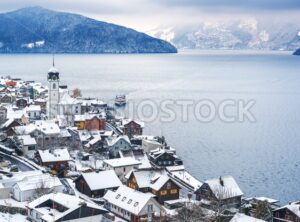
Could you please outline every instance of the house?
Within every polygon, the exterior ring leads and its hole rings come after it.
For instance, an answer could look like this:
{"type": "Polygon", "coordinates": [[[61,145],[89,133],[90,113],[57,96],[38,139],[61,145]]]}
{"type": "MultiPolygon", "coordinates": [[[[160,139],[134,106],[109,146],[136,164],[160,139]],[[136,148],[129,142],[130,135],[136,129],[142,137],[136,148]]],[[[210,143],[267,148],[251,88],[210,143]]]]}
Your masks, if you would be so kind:
{"type": "Polygon", "coordinates": [[[130,222],[147,221],[147,219],[159,219],[163,217],[165,212],[164,211],[158,202],[154,199],[154,195],[150,193],[143,193],[132,189],[126,186],[121,186],[115,191],[107,191],[103,198],[105,201],[105,208],[125,220],[130,222]]]}
{"type": "Polygon", "coordinates": [[[142,122],[130,119],[123,119],[122,122],[122,124],[120,128],[123,130],[123,134],[126,135],[131,138],[135,135],[142,135],[144,126],[144,123],[142,122]]]}
{"type": "Polygon", "coordinates": [[[159,170],[140,170],[136,171],[131,171],[129,174],[127,182],[127,186],[133,189],[143,192],[150,192],[154,194],[157,201],[161,204],[162,204],[166,201],[179,199],[179,197],[180,187],[168,176],[167,175],[165,171],[159,170]]]}
{"type": "Polygon", "coordinates": [[[103,167],[107,170],[114,170],[117,175],[121,180],[122,181],[126,181],[125,178],[126,174],[134,168],[139,166],[141,163],[141,162],[131,157],[127,157],[123,158],[120,158],[104,160],[103,163],[103,167]]]}
{"type": "Polygon", "coordinates": [[[17,107],[22,109],[26,107],[28,104],[28,100],[22,97],[23,98],[17,98],[16,101],[16,105],[17,107]]]}
{"type": "Polygon", "coordinates": [[[22,147],[22,151],[24,155],[29,157],[33,158],[36,151],[36,146],[37,144],[35,138],[34,138],[29,135],[22,135],[17,137],[20,142],[22,147]]]}
{"type": "Polygon", "coordinates": [[[7,117],[7,108],[3,106],[0,106],[0,124],[2,124],[6,121],[7,117]]]}
{"type": "Polygon", "coordinates": [[[36,198],[44,194],[56,192],[63,192],[64,187],[63,185],[57,177],[52,176],[48,174],[38,175],[40,176],[29,177],[24,180],[20,181],[19,181],[14,184],[12,188],[12,197],[16,200],[20,202],[28,201],[36,198]]]}
{"type": "Polygon", "coordinates": [[[40,120],[41,118],[41,107],[38,105],[31,105],[27,107],[25,107],[25,111],[28,116],[30,120],[40,120]]]}
{"type": "Polygon", "coordinates": [[[7,135],[8,136],[13,136],[14,134],[14,127],[17,127],[23,125],[19,122],[21,121],[15,120],[17,119],[10,118],[1,125],[1,130],[5,132],[7,135]]]}
{"type": "Polygon", "coordinates": [[[50,168],[52,171],[52,173],[56,174],[59,176],[64,176],[69,167],[69,162],[71,159],[68,151],[65,147],[64,149],[56,149],[42,150],[38,150],[37,157],[37,159],[40,165],[50,168]]]}
{"type": "Polygon", "coordinates": [[[257,197],[243,198],[243,203],[241,211],[247,212],[247,215],[251,216],[255,216],[257,212],[257,208],[261,206],[261,205],[265,205],[267,202],[267,204],[270,208],[270,210],[274,211],[280,207],[279,200],[277,200],[270,198],[262,196],[261,197],[257,197]]]}
{"type": "Polygon", "coordinates": [[[39,148],[45,149],[50,148],[57,146],[59,141],[58,138],[60,134],[60,129],[58,125],[54,122],[50,121],[35,121],[34,126],[36,130],[35,129],[34,137],[35,137],[39,148]]]}
{"type": "Polygon", "coordinates": [[[162,148],[163,146],[163,144],[159,141],[157,137],[149,136],[144,136],[140,139],[142,139],[142,147],[145,152],[150,153],[150,151],[154,150],[158,148],[162,148]]]}
{"type": "Polygon", "coordinates": [[[101,115],[96,115],[92,116],[89,116],[89,117],[85,119],[84,128],[87,130],[105,130],[106,125],[106,121],[105,117],[104,117],[101,115]]]}
{"type": "Polygon", "coordinates": [[[243,194],[240,188],[233,177],[231,176],[223,176],[225,177],[221,177],[218,179],[213,179],[205,181],[199,189],[195,192],[196,194],[196,200],[200,200],[203,205],[204,206],[208,208],[212,208],[216,206],[216,205],[221,206],[225,209],[235,208],[239,209],[241,206],[242,198],[243,194]]]}
{"type": "Polygon", "coordinates": [[[110,154],[112,157],[116,157],[118,154],[120,150],[127,150],[131,149],[131,144],[129,139],[128,136],[121,136],[117,137],[110,137],[106,138],[105,142],[110,154]]]}
{"type": "Polygon", "coordinates": [[[106,124],[105,113],[103,114],[95,114],[85,113],[87,114],[79,115],[75,115],[74,118],[74,126],[76,126],[78,130],[90,130],[88,131],[95,130],[105,130],[106,124]]]}
{"type": "Polygon", "coordinates": [[[41,112],[44,112],[45,114],[47,105],[47,100],[45,99],[39,98],[34,100],[34,105],[37,105],[41,107],[41,112]]]}
{"type": "Polygon", "coordinates": [[[155,150],[150,151],[149,156],[150,161],[155,165],[157,166],[164,167],[180,165],[183,165],[183,163],[181,159],[176,155],[176,150],[168,146],[166,146],[162,148],[153,149],[155,150]]]}
{"type": "Polygon", "coordinates": [[[252,217],[246,215],[241,213],[236,213],[234,216],[229,222],[266,222],[263,220],[252,217]]]}
{"type": "Polygon", "coordinates": [[[130,157],[134,158],[140,162],[142,163],[136,168],[141,169],[151,169],[152,167],[152,166],[149,160],[147,155],[144,151],[143,149],[139,148],[134,148],[130,150],[120,150],[119,152],[119,156],[122,158],[126,157],[130,157]]]}
{"type": "Polygon", "coordinates": [[[35,222],[54,222],[69,221],[67,222],[76,221],[102,221],[104,214],[108,213],[108,211],[96,204],[92,202],[88,202],[83,200],[78,197],[65,194],[61,193],[52,193],[50,194],[44,195],[31,202],[27,205],[28,211],[27,217],[30,221],[35,222]]]}
{"type": "Polygon", "coordinates": [[[86,195],[90,197],[103,197],[103,196],[107,190],[114,190],[123,184],[121,182],[114,171],[115,170],[109,170],[107,171],[99,171],[88,173],[82,173],[79,177],[75,179],[75,185],[77,190],[86,195]]]}
{"type": "Polygon", "coordinates": [[[15,98],[11,95],[6,94],[0,98],[0,103],[5,103],[9,104],[13,103],[14,99],[15,98]]]}
{"type": "Polygon", "coordinates": [[[56,146],[58,146],[59,143],[60,129],[56,123],[52,121],[45,121],[39,120],[24,126],[18,126],[13,128],[15,134],[18,135],[30,135],[36,139],[38,149],[45,149],[52,148],[56,146]]]}
{"type": "Polygon", "coordinates": [[[286,205],[273,211],[273,222],[299,222],[300,220],[300,201],[296,201],[298,202],[293,202],[286,205]]]}
{"type": "Polygon", "coordinates": [[[86,144],[85,145],[86,148],[91,150],[95,150],[100,149],[103,147],[103,143],[101,139],[101,137],[97,137],[99,136],[95,137],[92,139],[86,144]]]}

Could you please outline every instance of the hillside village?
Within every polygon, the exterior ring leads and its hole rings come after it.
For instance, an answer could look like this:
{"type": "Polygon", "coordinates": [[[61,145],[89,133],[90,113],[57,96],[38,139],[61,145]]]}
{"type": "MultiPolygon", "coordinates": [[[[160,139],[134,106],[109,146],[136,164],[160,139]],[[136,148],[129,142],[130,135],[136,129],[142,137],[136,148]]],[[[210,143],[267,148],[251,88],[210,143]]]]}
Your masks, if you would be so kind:
{"type": "Polygon", "coordinates": [[[280,207],[279,201],[265,197],[246,197],[236,180],[232,176],[224,175],[206,180],[192,176],[184,167],[184,161],[176,154],[176,149],[168,145],[166,137],[143,134],[144,124],[141,120],[120,118],[112,114],[113,107],[96,98],[86,98],[65,86],[60,84],[60,74],[53,63],[47,75],[48,86],[38,82],[6,77],[0,78],[0,122],[1,126],[0,145],[0,221],[22,221],[43,222],[66,221],[175,221],[225,221],[236,222],[285,221],[300,222],[300,200],[280,207]]]}

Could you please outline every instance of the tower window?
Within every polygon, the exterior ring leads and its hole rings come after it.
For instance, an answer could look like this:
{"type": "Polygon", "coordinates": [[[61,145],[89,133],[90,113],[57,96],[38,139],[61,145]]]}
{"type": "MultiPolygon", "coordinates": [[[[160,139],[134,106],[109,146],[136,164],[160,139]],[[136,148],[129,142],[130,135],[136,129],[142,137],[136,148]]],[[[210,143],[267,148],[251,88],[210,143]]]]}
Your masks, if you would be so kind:
{"type": "Polygon", "coordinates": [[[56,89],[56,85],[57,84],[53,83],[52,88],[55,89],[56,89]]]}

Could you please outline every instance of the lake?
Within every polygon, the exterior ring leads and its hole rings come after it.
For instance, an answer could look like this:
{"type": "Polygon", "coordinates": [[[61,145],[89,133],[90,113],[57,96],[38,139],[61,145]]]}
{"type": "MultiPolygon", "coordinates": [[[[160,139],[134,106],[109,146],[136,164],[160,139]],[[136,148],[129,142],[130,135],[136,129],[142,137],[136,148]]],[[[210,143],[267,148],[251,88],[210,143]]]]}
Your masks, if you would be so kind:
{"type": "MultiPolygon", "coordinates": [[[[195,51],[191,50],[173,54],[110,55],[56,55],[55,63],[60,72],[61,84],[67,84],[70,89],[77,87],[81,89],[84,96],[99,97],[106,101],[113,99],[116,94],[125,93],[135,108],[140,101],[148,100],[158,104],[165,100],[178,101],[192,101],[196,102],[204,99],[218,105],[223,101],[255,101],[251,111],[256,120],[253,122],[247,120],[240,122],[225,122],[218,118],[205,122],[198,121],[189,109],[188,121],[183,121],[181,108],[175,105],[171,105],[171,109],[176,113],[175,120],[168,122],[161,122],[159,117],[164,114],[160,112],[158,118],[146,124],[145,134],[164,135],[171,146],[177,149],[177,153],[183,160],[187,170],[200,180],[204,180],[225,175],[230,175],[234,176],[246,196],[262,195],[281,200],[281,203],[300,199],[300,83],[300,57],[292,56],[290,52],[217,51],[195,51]]],[[[47,72],[52,63],[52,55],[19,55],[0,55],[0,76],[9,75],[27,80],[34,80],[46,83],[47,72]]],[[[234,107],[228,107],[228,114],[234,114],[234,107]]]]}

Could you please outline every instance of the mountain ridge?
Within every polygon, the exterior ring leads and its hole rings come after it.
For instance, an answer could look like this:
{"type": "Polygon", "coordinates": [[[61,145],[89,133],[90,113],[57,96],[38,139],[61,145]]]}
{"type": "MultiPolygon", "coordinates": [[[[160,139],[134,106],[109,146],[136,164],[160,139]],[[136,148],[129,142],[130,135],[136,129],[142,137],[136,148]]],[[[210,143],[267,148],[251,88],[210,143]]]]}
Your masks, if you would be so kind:
{"type": "Polygon", "coordinates": [[[300,53],[300,48],[296,50],[293,54],[294,55],[298,55],[299,57],[300,53]]]}
{"type": "Polygon", "coordinates": [[[167,40],[173,44],[179,49],[231,49],[280,50],[294,51],[300,47],[300,24],[295,21],[283,21],[279,23],[267,21],[260,19],[236,19],[238,20],[224,21],[216,21],[212,22],[208,21],[203,21],[193,25],[162,27],[149,31],[148,34],[152,36],[167,40]]]}
{"type": "Polygon", "coordinates": [[[166,41],[152,37],[144,33],[136,31],[130,28],[89,18],[78,14],[55,11],[37,6],[20,9],[13,11],[0,14],[0,53],[176,53],[177,49],[173,45],[166,41]]]}

